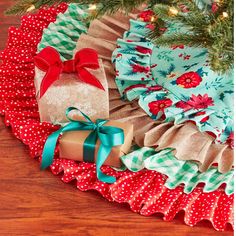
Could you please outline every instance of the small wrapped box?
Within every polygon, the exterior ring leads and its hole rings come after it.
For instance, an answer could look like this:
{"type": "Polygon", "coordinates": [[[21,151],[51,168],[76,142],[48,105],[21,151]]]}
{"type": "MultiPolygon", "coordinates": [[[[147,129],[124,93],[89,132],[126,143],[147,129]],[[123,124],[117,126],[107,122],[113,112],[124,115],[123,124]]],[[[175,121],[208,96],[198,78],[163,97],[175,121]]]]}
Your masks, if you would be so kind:
{"type": "MultiPolygon", "coordinates": [[[[70,131],[72,132],[68,132],[64,133],[60,139],[59,144],[59,154],[60,158],[62,158],[74,160],[79,161],[83,161],[83,147],[85,139],[87,138],[91,131],[70,131]]],[[[107,165],[119,168],[122,164],[120,158],[121,156],[126,155],[129,151],[132,144],[133,136],[133,125],[129,123],[123,123],[116,121],[109,121],[103,126],[112,126],[123,129],[124,133],[124,144],[122,145],[113,147],[111,152],[106,160],[104,164],[107,165]]],[[[98,150],[100,143],[99,139],[96,144],[95,151],[95,158],[94,162],[96,162],[96,159],[98,150]]]]}
{"type": "Polygon", "coordinates": [[[106,119],[109,118],[109,104],[108,85],[102,61],[98,59],[97,51],[87,48],[78,51],[75,55],[75,59],[65,62],[61,62],[60,56],[54,48],[48,47],[40,52],[35,58],[35,78],[36,96],[37,98],[41,122],[49,122],[55,124],[62,124],[68,122],[65,112],[68,107],[74,107],[78,108],[83,112],[90,116],[93,120],[102,117],[106,119]]]}

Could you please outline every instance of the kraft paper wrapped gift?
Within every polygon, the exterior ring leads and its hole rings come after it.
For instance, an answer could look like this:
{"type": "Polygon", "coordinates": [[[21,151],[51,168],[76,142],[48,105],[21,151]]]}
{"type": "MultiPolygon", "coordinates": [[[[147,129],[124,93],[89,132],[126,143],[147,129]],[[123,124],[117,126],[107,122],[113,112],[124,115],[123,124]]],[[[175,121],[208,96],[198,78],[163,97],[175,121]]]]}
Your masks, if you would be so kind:
{"type": "MultiPolygon", "coordinates": [[[[63,134],[59,142],[59,154],[60,158],[62,158],[74,160],[79,161],[83,161],[83,147],[85,139],[87,138],[91,131],[70,131],[72,132],[67,132],[63,134]]],[[[123,145],[113,147],[111,152],[104,164],[107,165],[119,168],[122,164],[120,158],[122,156],[128,153],[131,147],[133,138],[133,125],[129,123],[123,123],[116,121],[109,121],[103,126],[112,126],[123,129],[125,138],[124,143],[123,145]]],[[[95,161],[96,163],[96,159],[98,150],[100,143],[99,139],[96,144],[95,151],[95,161]]]]}
{"type": "Polygon", "coordinates": [[[50,86],[44,94],[40,98],[41,86],[42,82],[45,77],[49,72],[44,70],[44,71],[39,69],[36,63],[35,72],[35,78],[36,96],[37,98],[41,122],[49,122],[55,124],[62,124],[68,122],[66,117],[65,112],[68,107],[74,107],[78,108],[89,116],[93,119],[97,119],[101,117],[105,119],[109,118],[109,104],[108,85],[104,68],[102,60],[97,59],[99,64],[99,69],[94,69],[86,67],[85,69],[94,76],[100,82],[103,87],[103,89],[98,88],[85,82],[75,73],[67,73],[61,72],[58,79],[50,86]]]}

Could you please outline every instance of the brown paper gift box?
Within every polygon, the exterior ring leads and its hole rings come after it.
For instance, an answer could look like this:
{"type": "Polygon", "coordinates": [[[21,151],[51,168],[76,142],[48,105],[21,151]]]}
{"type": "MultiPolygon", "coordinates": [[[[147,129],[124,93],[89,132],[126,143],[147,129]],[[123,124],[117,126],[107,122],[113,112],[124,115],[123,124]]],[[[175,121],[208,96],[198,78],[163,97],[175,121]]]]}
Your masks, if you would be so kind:
{"type": "MultiPolygon", "coordinates": [[[[83,145],[85,140],[88,136],[91,131],[70,131],[72,132],[67,132],[63,134],[59,142],[59,154],[60,158],[62,158],[74,160],[79,161],[83,161],[83,145]]],[[[116,121],[109,121],[103,126],[112,126],[123,129],[125,137],[124,144],[120,146],[113,147],[111,152],[104,164],[107,165],[119,168],[122,164],[120,158],[122,156],[128,153],[132,144],[133,136],[133,125],[129,123],[123,123],[116,121]]],[[[99,139],[96,144],[95,153],[95,161],[96,163],[96,159],[98,150],[100,143],[99,139]]]]}
{"type": "Polygon", "coordinates": [[[60,124],[68,122],[65,114],[68,107],[75,107],[79,109],[93,119],[97,119],[101,117],[105,119],[109,118],[109,102],[108,85],[104,68],[102,60],[99,60],[100,69],[95,70],[91,69],[87,69],[90,73],[94,75],[101,83],[104,87],[105,91],[83,82],[78,78],[76,74],[70,73],[72,74],[61,73],[59,80],[55,81],[52,85],[43,96],[43,97],[39,99],[39,95],[40,87],[42,81],[46,73],[35,67],[35,79],[36,95],[38,103],[40,118],[41,122],[49,122],[55,124],[60,124]]]}

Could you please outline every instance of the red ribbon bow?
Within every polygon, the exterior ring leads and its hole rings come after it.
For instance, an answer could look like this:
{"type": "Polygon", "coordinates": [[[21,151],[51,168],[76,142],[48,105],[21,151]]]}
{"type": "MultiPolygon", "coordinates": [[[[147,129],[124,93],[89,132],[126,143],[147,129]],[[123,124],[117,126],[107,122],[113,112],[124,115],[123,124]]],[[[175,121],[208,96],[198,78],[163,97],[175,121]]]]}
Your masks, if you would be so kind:
{"type": "Polygon", "coordinates": [[[55,81],[59,79],[59,77],[62,72],[67,73],[77,73],[79,79],[84,82],[103,90],[105,90],[103,86],[99,80],[92,74],[86,68],[93,69],[98,69],[100,68],[98,60],[98,53],[94,50],[89,48],[85,48],[76,53],[75,59],[62,62],[60,58],[60,54],[52,47],[47,47],[41,51],[35,58],[35,64],[38,68],[46,73],[42,81],[40,88],[40,98],[45,94],[47,90],[55,81]]]}

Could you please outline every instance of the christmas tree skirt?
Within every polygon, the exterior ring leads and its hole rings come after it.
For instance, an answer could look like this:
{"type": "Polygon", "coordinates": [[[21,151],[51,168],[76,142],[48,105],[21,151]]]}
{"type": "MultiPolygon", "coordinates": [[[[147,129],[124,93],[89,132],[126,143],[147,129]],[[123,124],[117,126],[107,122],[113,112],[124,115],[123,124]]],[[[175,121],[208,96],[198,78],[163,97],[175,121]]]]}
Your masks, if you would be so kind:
{"type": "MultiPolygon", "coordinates": [[[[202,187],[196,187],[189,194],[185,193],[183,186],[179,186],[173,189],[169,189],[165,186],[168,176],[153,170],[143,169],[137,172],[133,172],[129,170],[123,171],[117,171],[107,166],[102,167],[102,172],[116,177],[116,182],[113,184],[108,184],[97,180],[95,164],[86,163],[63,159],[58,159],[57,154],[50,169],[54,175],[62,174],[62,182],[69,183],[75,180],[78,189],[82,191],[95,190],[108,200],[120,203],[128,203],[132,211],[148,216],[157,213],[162,213],[165,221],[173,220],[177,213],[181,211],[185,212],[184,220],[187,225],[193,226],[202,220],[209,220],[215,229],[221,231],[225,229],[227,224],[233,225],[233,194],[227,195],[224,189],[218,189],[208,193],[204,192],[202,187]]],[[[57,8],[53,7],[47,9],[43,7],[37,14],[30,14],[22,17],[20,28],[11,27],[9,30],[9,36],[6,48],[1,55],[2,62],[0,70],[0,78],[1,82],[0,93],[0,109],[1,115],[5,116],[5,121],[6,125],[11,127],[14,135],[29,147],[30,153],[35,159],[40,160],[45,141],[50,134],[59,129],[59,126],[53,125],[49,123],[40,123],[37,101],[35,97],[34,76],[34,57],[38,49],[38,45],[42,38],[43,33],[50,28],[49,24],[55,21],[59,15],[63,15],[69,7],[65,4],[61,4],[57,8]]],[[[80,29],[80,33],[86,32],[86,25],[81,25],[80,29]]],[[[66,50],[62,50],[64,54],[61,55],[68,60],[69,55],[66,50]]],[[[75,49],[76,43],[71,43],[71,50],[75,49]]],[[[57,44],[56,33],[52,39],[57,44]]]]}
{"type": "MultiPolygon", "coordinates": [[[[151,119],[147,113],[140,107],[136,101],[129,102],[121,100],[114,78],[117,74],[117,67],[115,72],[110,59],[114,49],[117,56],[117,63],[124,64],[127,70],[126,59],[120,58],[122,54],[116,52],[119,50],[130,53],[131,57],[135,51],[140,51],[140,57],[147,57],[148,50],[140,46],[136,47],[132,38],[128,42],[135,45],[135,50],[126,50],[121,47],[116,50],[117,44],[117,39],[123,35],[130,27],[129,22],[131,18],[131,24],[137,18],[137,14],[130,14],[127,16],[119,12],[112,16],[105,16],[98,20],[92,21],[89,26],[84,24],[82,18],[87,16],[86,8],[83,10],[75,4],[71,4],[65,14],[59,14],[55,23],[50,24],[48,28],[44,30],[42,39],[38,46],[38,52],[47,46],[55,48],[61,55],[62,61],[73,58],[74,53],[86,47],[95,49],[98,53],[100,58],[103,62],[107,78],[109,89],[110,118],[124,122],[131,122],[134,126],[134,139],[137,144],[142,147],[159,147],[155,150],[162,150],[170,147],[174,149],[175,157],[180,160],[188,160],[198,162],[200,172],[204,172],[208,170],[210,166],[217,165],[219,172],[226,173],[231,170],[233,163],[233,151],[228,144],[215,144],[214,138],[205,132],[200,132],[196,126],[190,122],[179,124],[175,124],[172,122],[162,122],[151,119]],[[75,23],[69,29],[61,26],[63,21],[64,25],[75,23]],[[89,29],[81,31],[81,24],[89,29]],[[72,35],[71,31],[76,33],[72,35]]],[[[144,84],[136,84],[126,91],[134,90],[138,93],[148,90],[150,94],[157,92],[162,89],[159,85],[148,87],[144,84]]],[[[147,14],[151,11],[145,11],[138,14],[140,19],[141,16],[151,17],[147,14]]],[[[135,76],[143,76],[143,72],[138,71],[135,76]]],[[[58,104],[57,100],[52,102],[58,104]]],[[[127,81],[123,81],[125,86],[127,81]]],[[[138,81],[133,82],[138,83],[138,81]]]]}

